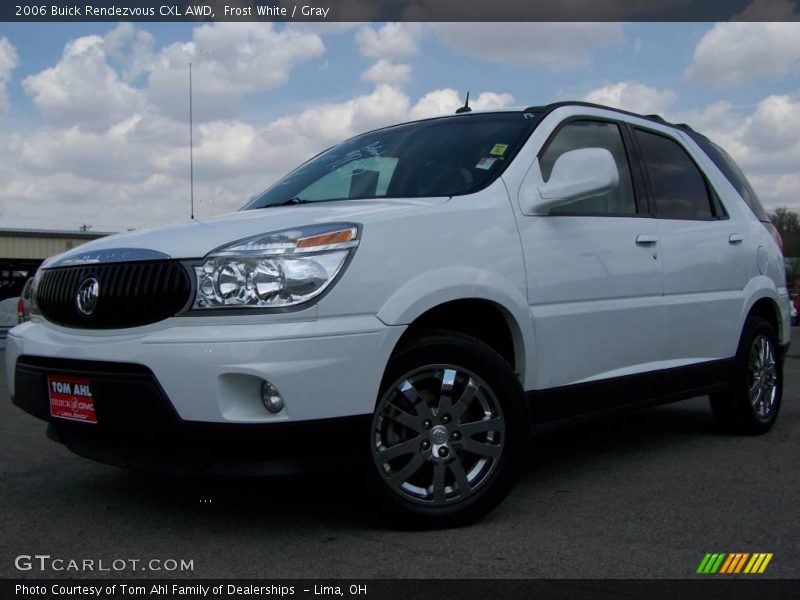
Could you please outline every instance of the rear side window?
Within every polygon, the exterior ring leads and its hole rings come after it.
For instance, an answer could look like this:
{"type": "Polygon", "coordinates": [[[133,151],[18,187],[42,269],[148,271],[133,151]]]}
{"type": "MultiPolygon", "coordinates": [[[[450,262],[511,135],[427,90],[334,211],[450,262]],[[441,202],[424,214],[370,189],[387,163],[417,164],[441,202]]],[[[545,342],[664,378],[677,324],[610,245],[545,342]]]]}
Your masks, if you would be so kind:
{"type": "Polygon", "coordinates": [[[588,214],[610,214],[623,215],[636,213],[636,202],[627,155],[618,124],[609,122],[584,120],[570,122],[563,126],[551,140],[540,157],[539,164],[544,180],[548,182],[556,160],[563,154],[569,151],[585,148],[605,148],[611,153],[616,163],[619,174],[619,183],[616,189],[601,195],[578,200],[550,211],[551,215],[588,214]]]}
{"type": "Polygon", "coordinates": [[[734,187],[757,218],[764,222],[771,222],[758,197],[741,170],[732,158],[721,148],[700,134],[694,133],[690,136],[701,148],[734,187]]]}
{"type": "Polygon", "coordinates": [[[710,219],[714,217],[711,200],[705,179],[693,161],[682,147],[676,142],[668,137],[636,129],[635,134],[639,147],[644,159],[651,186],[651,191],[655,214],[662,218],[687,220],[710,219]]]}

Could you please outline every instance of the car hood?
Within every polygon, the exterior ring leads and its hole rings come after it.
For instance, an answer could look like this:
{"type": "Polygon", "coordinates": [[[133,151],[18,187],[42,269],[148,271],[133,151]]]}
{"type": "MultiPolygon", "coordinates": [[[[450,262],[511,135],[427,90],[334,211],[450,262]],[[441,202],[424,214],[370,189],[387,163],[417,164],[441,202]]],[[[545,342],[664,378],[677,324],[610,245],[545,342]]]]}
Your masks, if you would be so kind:
{"type": "Polygon", "coordinates": [[[217,248],[243,238],[294,227],[333,222],[349,222],[364,224],[392,217],[397,213],[415,209],[424,210],[428,207],[446,202],[448,197],[380,200],[353,200],[325,202],[242,211],[210,219],[113,235],[84,244],[78,248],[48,259],[43,266],[50,267],[68,263],[128,260],[152,258],[200,258],[217,248]]]}

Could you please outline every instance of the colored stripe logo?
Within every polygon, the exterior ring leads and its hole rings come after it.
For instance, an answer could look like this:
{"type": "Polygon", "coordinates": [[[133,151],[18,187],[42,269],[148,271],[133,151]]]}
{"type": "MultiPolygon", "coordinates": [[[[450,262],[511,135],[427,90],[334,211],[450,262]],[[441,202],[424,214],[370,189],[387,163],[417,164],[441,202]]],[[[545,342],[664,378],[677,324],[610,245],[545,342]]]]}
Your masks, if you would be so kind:
{"type": "Polygon", "coordinates": [[[706,553],[695,573],[704,574],[759,574],[764,573],[773,556],[773,553],[706,553]]]}

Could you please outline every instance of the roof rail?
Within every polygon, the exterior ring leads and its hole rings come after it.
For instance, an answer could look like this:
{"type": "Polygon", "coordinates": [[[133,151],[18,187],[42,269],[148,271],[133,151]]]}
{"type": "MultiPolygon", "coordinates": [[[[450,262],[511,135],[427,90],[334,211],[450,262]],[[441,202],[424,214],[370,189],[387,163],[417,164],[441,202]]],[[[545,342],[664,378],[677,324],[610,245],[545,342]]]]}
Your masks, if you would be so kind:
{"type": "Polygon", "coordinates": [[[532,106],[525,108],[523,112],[543,112],[546,114],[562,107],[569,106],[578,106],[606,110],[655,122],[660,124],[693,131],[688,125],[682,124],[677,124],[667,121],[661,116],[656,114],[646,115],[603,105],[582,101],[560,101],[544,106],[532,106]]]}

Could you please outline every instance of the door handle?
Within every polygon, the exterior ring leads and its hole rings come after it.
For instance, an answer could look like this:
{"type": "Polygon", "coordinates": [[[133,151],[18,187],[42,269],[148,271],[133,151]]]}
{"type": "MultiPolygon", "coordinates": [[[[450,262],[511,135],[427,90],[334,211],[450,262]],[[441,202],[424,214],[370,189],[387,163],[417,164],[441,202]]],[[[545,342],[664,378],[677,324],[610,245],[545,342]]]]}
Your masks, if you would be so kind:
{"type": "Polygon", "coordinates": [[[744,238],[741,234],[733,233],[729,235],[729,239],[728,240],[730,244],[738,244],[742,242],[744,238]]]}
{"type": "Polygon", "coordinates": [[[657,236],[645,234],[641,234],[636,237],[636,245],[653,245],[657,244],[658,240],[657,236]]]}

